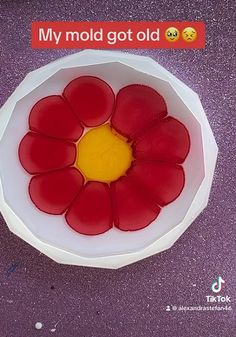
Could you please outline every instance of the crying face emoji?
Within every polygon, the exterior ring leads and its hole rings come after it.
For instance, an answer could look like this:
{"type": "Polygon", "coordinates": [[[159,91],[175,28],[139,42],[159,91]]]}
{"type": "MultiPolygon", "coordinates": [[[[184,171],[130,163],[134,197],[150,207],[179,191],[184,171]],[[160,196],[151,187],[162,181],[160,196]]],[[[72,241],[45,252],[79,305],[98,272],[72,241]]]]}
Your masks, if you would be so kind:
{"type": "Polygon", "coordinates": [[[174,42],[178,40],[180,36],[179,30],[177,28],[173,27],[169,27],[165,32],[165,36],[166,40],[170,42],[174,42]]]}
{"type": "Polygon", "coordinates": [[[191,42],[195,41],[197,37],[197,33],[195,29],[192,27],[189,27],[185,28],[182,32],[182,37],[184,41],[189,43],[190,42],[191,42]]]}

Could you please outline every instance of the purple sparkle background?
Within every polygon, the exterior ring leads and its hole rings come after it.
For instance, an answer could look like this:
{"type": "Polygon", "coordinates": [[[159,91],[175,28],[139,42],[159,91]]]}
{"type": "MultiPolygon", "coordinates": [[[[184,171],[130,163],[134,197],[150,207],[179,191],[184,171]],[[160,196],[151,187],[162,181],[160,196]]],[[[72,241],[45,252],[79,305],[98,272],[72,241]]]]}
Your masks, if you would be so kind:
{"type": "Polygon", "coordinates": [[[207,47],[203,50],[129,50],[134,53],[151,56],[199,94],[219,146],[219,154],[216,172],[208,207],[204,211],[170,250],[116,271],[90,268],[64,266],[55,263],[9,232],[4,220],[0,217],[0,337],[22,336],[91,337],[152,337],[156,336],[165,337],[236,337],[236,307],[231,302],[233,310],[229,312],[165,312],[166,305],[206,305],[206,295],[210,295],[210,284],[220,274],[226,282],[222,295],[230,295],[233,302],[236,294],[235,273],[236,262],[235,203],[235,99],[235,29],[232,24],[236,21],[236,7],[234,1],[200,1],[188,2],[179,0],[175,1],[133,1],[125,0],[115,1],[93,0],[80,1],[72,0],[48,1],[0,0],[0,44],[1,78],[0,105],[2,105],[28,72],[62,56],[75,51],[69,50],[32,50],[30,46],[30,25],[31,21],[58,20],[82,21],[137,20],[171,21],[196,20],[206,21],[207,27],[207,47]],[[35,330],[34,325],[38,320],[44,324],[41,330],[35,330]]]}

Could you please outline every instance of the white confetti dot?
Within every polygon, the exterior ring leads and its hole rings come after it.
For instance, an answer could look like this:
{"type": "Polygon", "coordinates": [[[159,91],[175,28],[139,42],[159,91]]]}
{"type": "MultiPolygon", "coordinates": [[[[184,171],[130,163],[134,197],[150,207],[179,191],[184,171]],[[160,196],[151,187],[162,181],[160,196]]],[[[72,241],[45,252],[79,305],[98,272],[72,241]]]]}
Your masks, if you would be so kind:
{"type": "Polygon", "coordinates": [[[42,329],[43,325],[41,322],[37,322],[36,324],[35,322],[35,328],[38,330],[42,329]]]}

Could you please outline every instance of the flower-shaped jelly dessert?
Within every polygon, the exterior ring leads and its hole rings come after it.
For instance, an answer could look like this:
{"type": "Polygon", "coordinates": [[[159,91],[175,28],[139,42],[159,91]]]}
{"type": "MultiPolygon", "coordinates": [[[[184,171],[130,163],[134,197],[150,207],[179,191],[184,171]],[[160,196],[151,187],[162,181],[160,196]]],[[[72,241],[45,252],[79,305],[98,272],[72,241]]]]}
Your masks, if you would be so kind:
{"type": "Polygon", "coordinates": [[[68,84],[61,95],[48,96],[38,101],[33,107],[29,116],[29,131],[22,140],[19,146],[19,158],[23,167],[32,177],[29,184],[30,198],[37,208],[52,215],[64,215],[68,225],[80,234],[93,235],[104,233],[113,226],[124,231],[132,231],[141,229],[147,226],[157,218],[162,208],[176,199],[184,187],[185,176],[182,165],[189,151],[190,141],[188,131],[180,121],[168,115],[167,107],[163,97],[150,87],[138,84],[133,84],[122,88],[116,96],[110,86],[101,79],[91,76],[80,76],[68,84]]]}

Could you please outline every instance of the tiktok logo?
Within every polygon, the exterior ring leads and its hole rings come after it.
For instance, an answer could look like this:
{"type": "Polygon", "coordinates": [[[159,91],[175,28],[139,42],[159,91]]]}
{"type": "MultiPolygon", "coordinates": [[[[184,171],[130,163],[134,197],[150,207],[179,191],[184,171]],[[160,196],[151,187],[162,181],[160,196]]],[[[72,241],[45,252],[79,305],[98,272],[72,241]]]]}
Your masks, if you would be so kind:
{"type": "Polygon", "coordinates": [[[215,293],[219,293],[221,290],[223,282],[224,283],[226,282],[221,278],[223,277],[219,276],[218,277],[216,281],[213,281],[211,288],[211,290],[215,293]]]}
{"type": "MultiPolygon", "coordinates": [[[[223,295],[217,295],[215,296],[211,295],[207,295],[206,298],[208,303],[227,303],[231,302],[231,299],[229,295],[221,296],[223,295]]],[[[211,286],[211,288],[212,292],[217,293],[218,293],[221,291],[223,283],[225,283],[225,282],[221,276],[218,276],[216,281],[214,280],[211,286]]],[[[229,310],[231,310],[230,308],[229,310]]]]}

